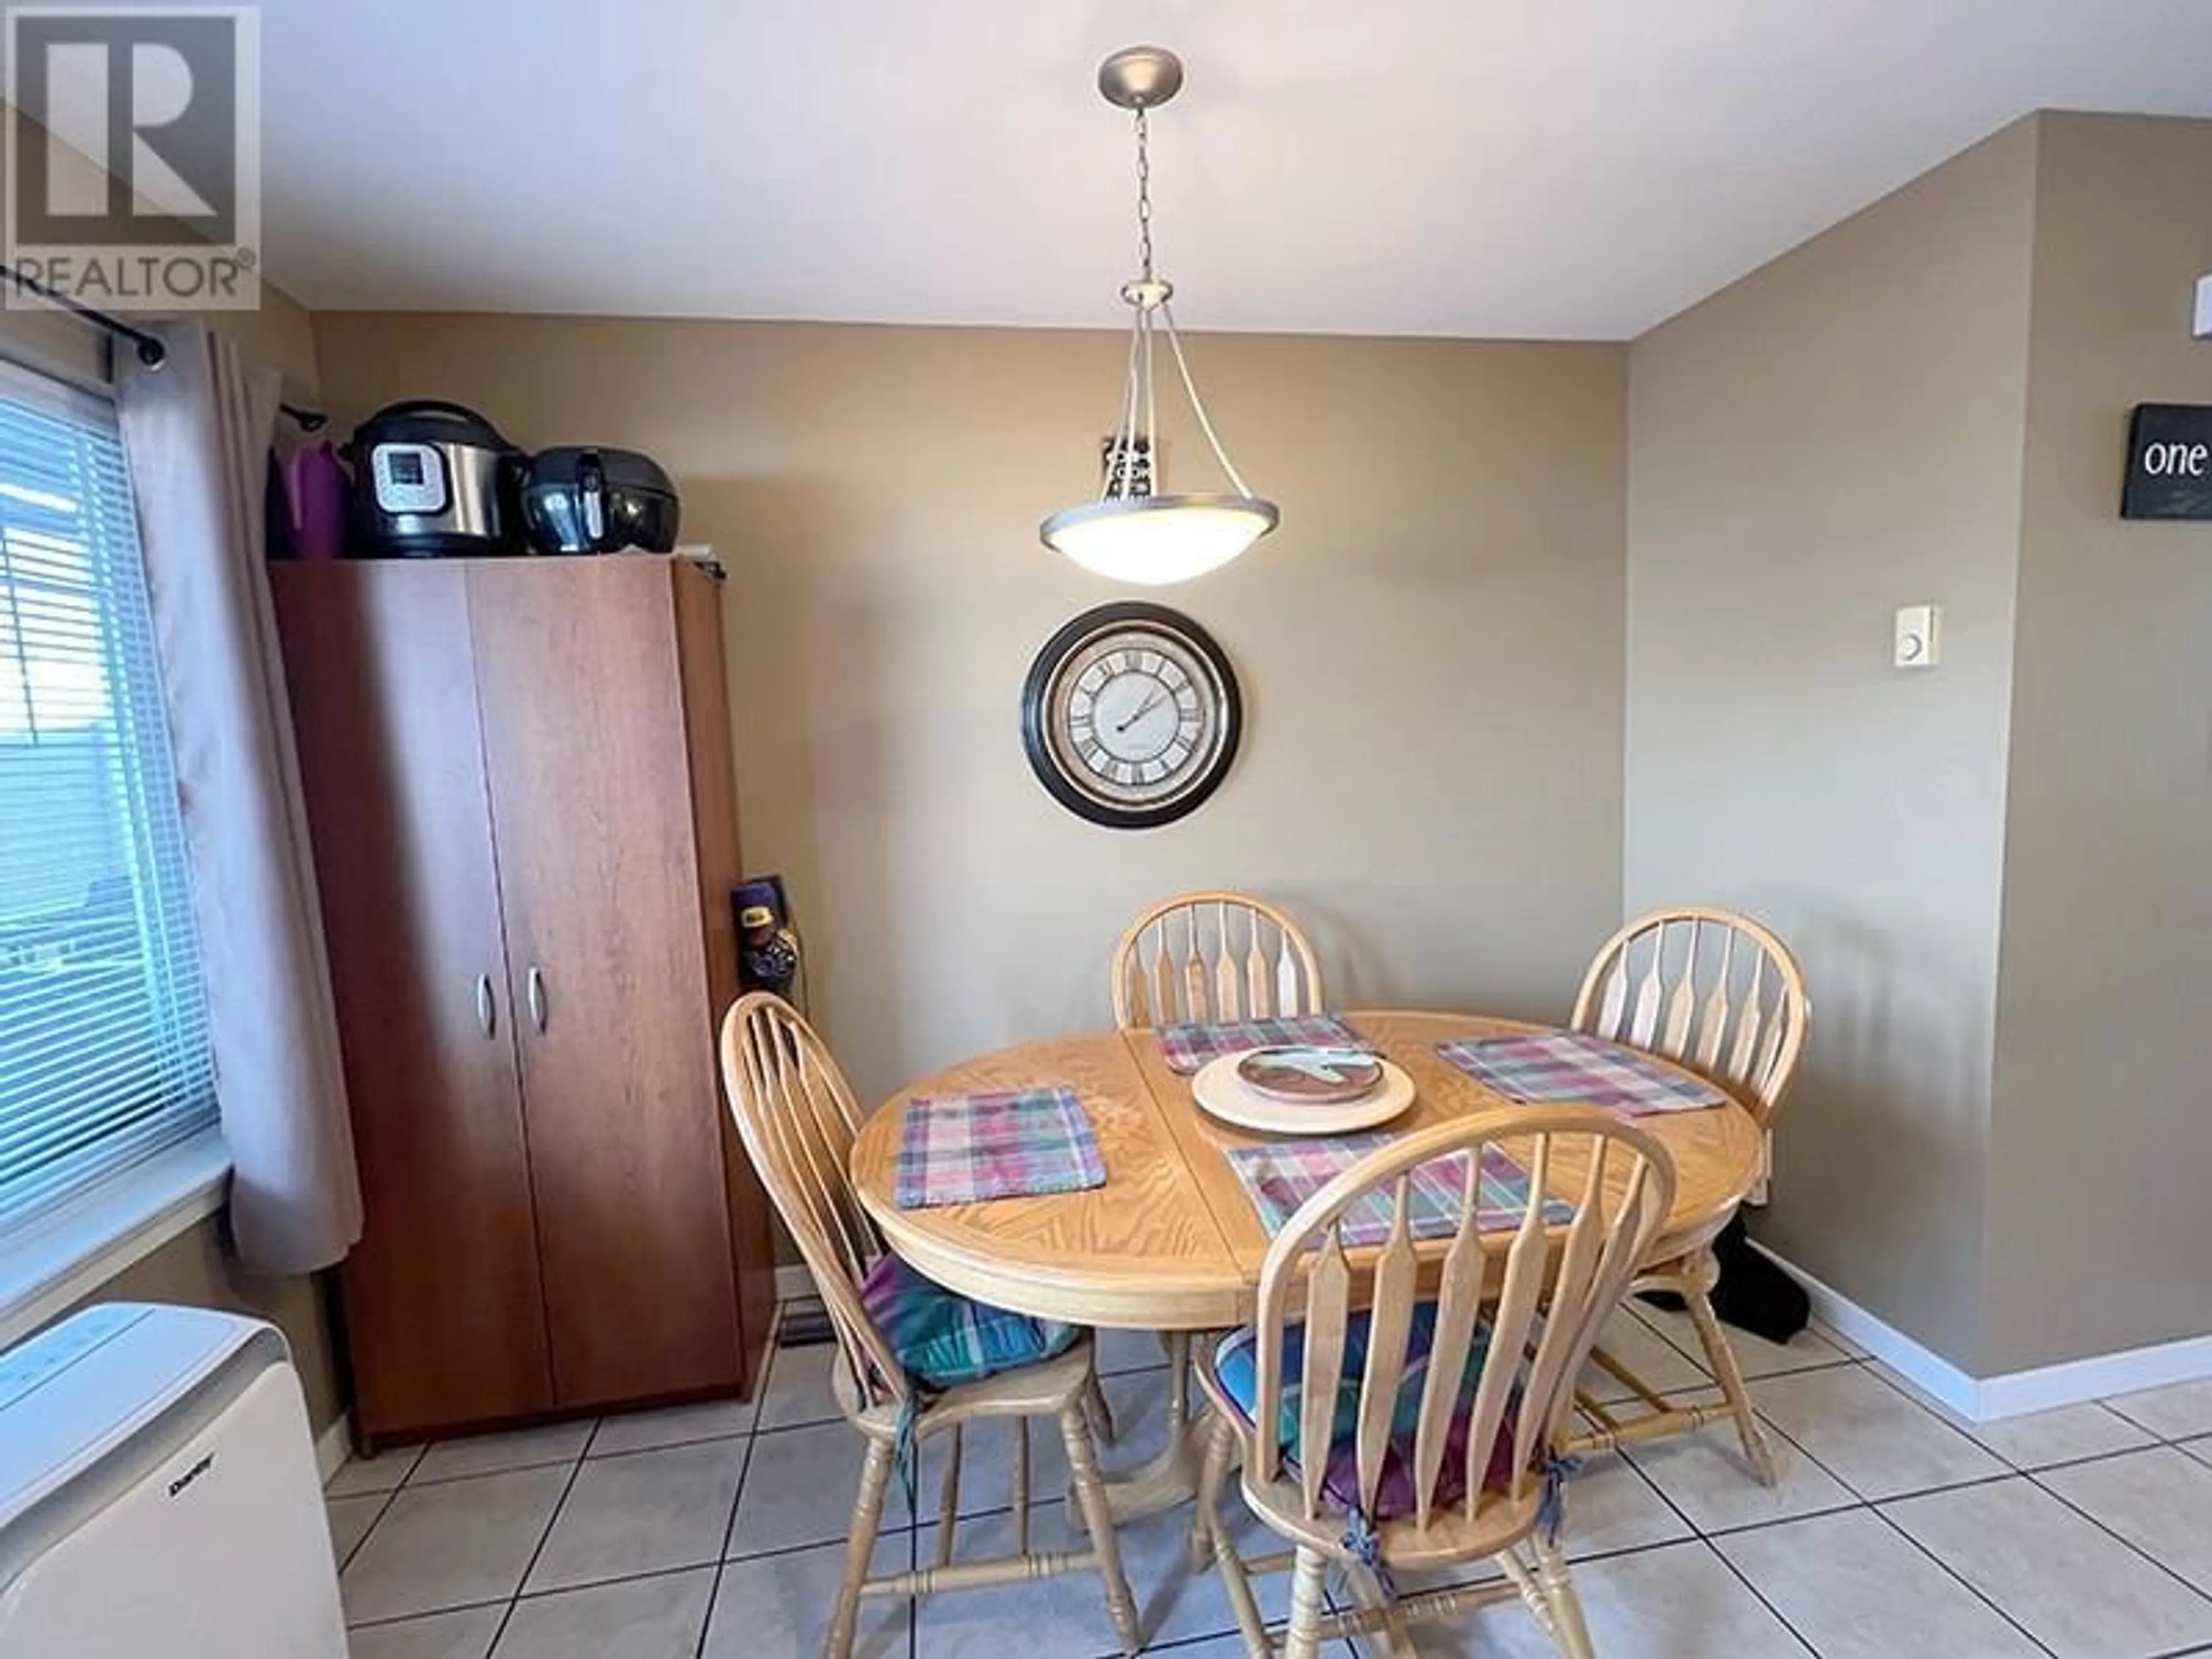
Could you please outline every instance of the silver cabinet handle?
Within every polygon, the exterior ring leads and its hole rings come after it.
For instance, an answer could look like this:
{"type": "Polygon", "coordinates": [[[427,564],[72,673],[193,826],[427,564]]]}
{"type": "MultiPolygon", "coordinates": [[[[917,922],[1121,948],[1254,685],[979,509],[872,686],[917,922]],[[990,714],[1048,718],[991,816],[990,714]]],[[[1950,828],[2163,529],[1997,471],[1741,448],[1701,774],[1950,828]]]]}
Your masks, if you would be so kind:
{"type": "Polygon", "coordinates": [[[547,1030],[548,1010],[544,974],[539,967],[533,965],[529,969],[526,979],[526,989],[531,1014],[537,1030],[542,1035],[547,1030]]]}
{"type": "Polygon", "coordinates": [[[495,1006],[490,975],[487,973],[477,975],[475,987],[477,1019],[482,1033],[488,1040],[495,1036],[496,1028],[495,1006]]]}

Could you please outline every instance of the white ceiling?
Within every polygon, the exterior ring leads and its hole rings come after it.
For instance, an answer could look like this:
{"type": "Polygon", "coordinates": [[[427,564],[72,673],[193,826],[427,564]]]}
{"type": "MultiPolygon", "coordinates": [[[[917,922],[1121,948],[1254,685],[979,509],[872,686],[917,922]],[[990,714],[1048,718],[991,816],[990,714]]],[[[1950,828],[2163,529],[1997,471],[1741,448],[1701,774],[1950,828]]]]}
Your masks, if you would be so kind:
{"type": "Polygon", "coordinates": [[[268,270],[310,306],[1118,326],[1115,289],[1133,263],[1127,120],[1092,90],[1097,60],[1136,40],[1172,46],[1190,66],[1183,97],[1154,120],[1160,255],[1188,328],[1536,337],[1631,337],[2023,112],[2046,106],[2212,115],[2212,7],[2203,0],[264,0],[268,270]]]}

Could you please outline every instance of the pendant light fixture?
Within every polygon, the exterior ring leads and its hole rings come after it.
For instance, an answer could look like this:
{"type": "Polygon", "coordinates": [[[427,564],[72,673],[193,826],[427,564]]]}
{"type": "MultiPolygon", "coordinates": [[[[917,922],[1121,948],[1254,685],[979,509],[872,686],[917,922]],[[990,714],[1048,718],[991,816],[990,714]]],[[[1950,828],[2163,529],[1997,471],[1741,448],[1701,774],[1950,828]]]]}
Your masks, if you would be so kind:
{"type": "Polygon", "coordinates": [[[1120,418],[1103,469],[1103,479],[1097,499],[1059,511],[1043,520],[1040,532],[1043,544],[1095,573],[1133,583],[1158,586],[1187,580],[1226,563],[1276,527],[1279,516],[1275,504],[1252,494],[1231,461],[1200,398],[1171,312],[1172,285],[1155,270],[1151,222],[1148,112],[1170,100],[1182,87],[1183,67],[1174,53],[1155,46],[1133,46],[1107,58],[1098,73],[1098,88],[1107,101],[1134,114],[1139,273],[1119,290],[1133,315],[1120,418]],[[1231,489],[1214,493],[1161,493],[1156,417],[1155,344],[1163,336],[1198,425],[1231,489]]]}

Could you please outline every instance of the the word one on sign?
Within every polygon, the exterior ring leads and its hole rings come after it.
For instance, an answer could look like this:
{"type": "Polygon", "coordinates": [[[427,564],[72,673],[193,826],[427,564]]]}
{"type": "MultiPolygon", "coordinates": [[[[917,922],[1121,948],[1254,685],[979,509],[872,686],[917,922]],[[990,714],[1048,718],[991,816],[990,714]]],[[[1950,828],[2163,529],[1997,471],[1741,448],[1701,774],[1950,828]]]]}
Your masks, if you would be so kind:
{"type": "Polygon", "coordinates": [[[2128,461],[2122,506],[2123,518],[2212,520],[2212,406],[2142,404],[2136,406],[2130,425],[2128,461]]]}

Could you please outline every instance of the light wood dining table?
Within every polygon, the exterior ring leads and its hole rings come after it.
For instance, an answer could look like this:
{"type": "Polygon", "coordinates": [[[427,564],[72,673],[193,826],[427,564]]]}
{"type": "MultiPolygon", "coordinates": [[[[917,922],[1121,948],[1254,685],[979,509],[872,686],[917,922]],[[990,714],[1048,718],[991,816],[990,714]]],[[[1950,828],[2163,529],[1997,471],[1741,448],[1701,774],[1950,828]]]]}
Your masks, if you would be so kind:
{"type": "MultiPolygon", "coordinates": [[[[872,1115],[852,1148],[852,1172],[860,1200],[896,1253],[933,1280],[969,1297],[1018,1312],[1080,1324],[1173,1334],[1225,1329],[1251,1318],[1269,1236],[1223,1150],[1269,1139],[1213,1120],[1195,1103],[1190,1079],[1166,1064],[1154,1032],[1137,1029],[1034,1041],[963,1061],[911,1085],[872,1115]],[[1088,1191],[908,1210],[892,1199],[906,1102],[919,1098],[1056,1085],[1079,1095],[1097,1136],[1108,1179],[1088,1191]]],[[[1764,1134],[1748,1106],[1732,1097],[1725,1105],[1637,1120],[1663,1144],[1676,1164],[1676,1196],[1652,1259],[1670,1260],[1706,1243],[1722,1230],[1762,1173],[1764,1134]]],[[[1356,1010],[1343,1016],[1365,1041],[1412,1077],[1416,1101],[1388,1130],[1404,1132],[1516,1103],[1489,1090],[1436,1052],[1447,1039],[1500,1036],[1543,1028],[1473,1014],[1356,1010]]],[[[1167,1448],[1143,1471],[1110,1484],[1117,1516],[1152,1513],[1193,1495],[1195,1461],[1182,1367],[1174,1376],[1167,1448]]],[[[1562,1196],[1577,1193],[1584,1173],[1561,1162],[1547,1183],[1562,1196]]]]}

